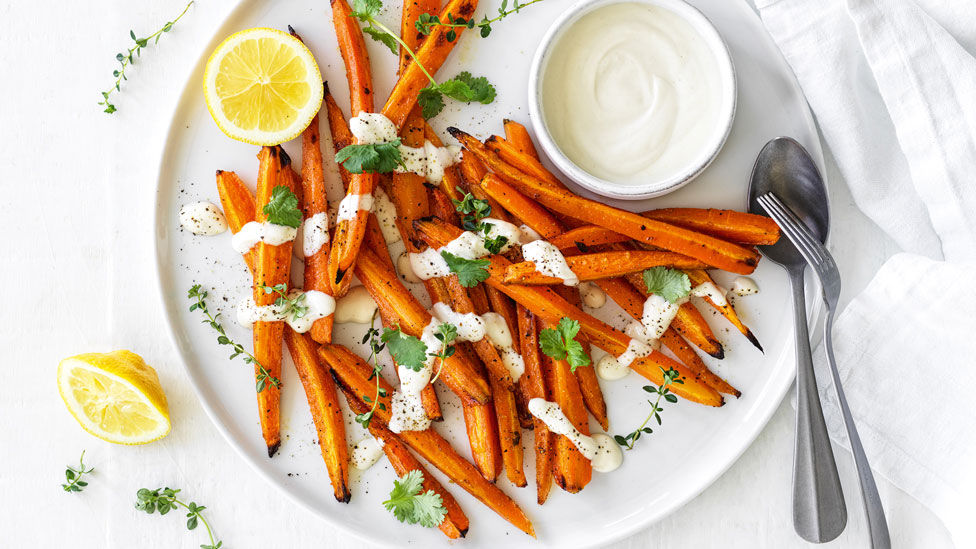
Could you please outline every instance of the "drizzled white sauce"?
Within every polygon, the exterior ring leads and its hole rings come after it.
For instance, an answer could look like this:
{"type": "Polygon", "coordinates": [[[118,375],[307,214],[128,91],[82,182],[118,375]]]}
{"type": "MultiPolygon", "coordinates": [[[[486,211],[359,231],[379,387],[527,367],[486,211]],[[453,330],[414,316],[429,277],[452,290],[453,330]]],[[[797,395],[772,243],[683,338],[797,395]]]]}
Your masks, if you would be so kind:
{"type": "Polygon", "coordinates": [[[304,257],[309,257],[315,255],[324,245],[328,243],[330,238],[328,230],[329,228],[329,218],[327,212],[320,212],[310,217],[305,220],[302,228],[303,238],[303,249],[304,257]]]}
{"type": "Polygon", "coordinates": [[[349,120],[349,125],[350,131],[356,139],[358,144],[377,144],[391,142],[397,139],[397,128],[390,119],[380,113],[373,113],[363,112],[349,120]]]}
{"type": "Polygon", "coordinates": [[[709,280],[697,286],[691,290],[691,295],[709,299],[715,306],[722,307],[728,304],[727,298],[726,297],[727,291],[709,280]]]}
{"type": "Polygon", "coordinates": [[[391,397],[391,404],[392,412],[388,427],[392,432],[397,433],[408,431],[423,431],[430,427],[431,421],[424,408],[422,400],[419,394],[406,394],[396,390],[391,397]]]}
{"type": "Polygon", "coordinates": [[[397,212],[395,206],[383,189],[378,187],[374,192],[374,202],[372,210],[376,217],[385,241],[388,245],[401,240],[401,235],[396,223],[397,212]]]}
{"type": "MultiPolygon", "coordinates": [[[[451,274],[449,267],[441,254],[444,250],[463,259],[478,259],[491,254],[484,246],[486,236],[482,233],[477,233],[466,231],[458,237],[439,249],[429,248],[421,252],[410,254],[410,265],[416,276],[421,280],[447,276],[451,274]]],[[[506,241],[500,250],[501,254],[519,243],[520,229],[513,224],[493,218],[484,218],[481,222],[491,226],[487,238],[505,237],[506,241]]]]}
{"type": "Polygon", "coordinates": [[[611,438],[604,434],[596,434],[592,436],[582,434],[569,420],[557,404],[540,398],[534,398],[529,401],[528,407],[531,414],[545,423],[550,431],[567,437],[585,458],[589,459],[594,470],[600,472],[610,472],[618,468],[622,462],[622,452],[620,448],[611,438]]]}
{"type": "Polygon", "coordinates": [[[337,302],[335,311],[334,322],[337,324],[352,323],[364,324],[369,323],[377,309],[377,305],[365,287],[361,286],[356,286],[349,289],[346,295],[340,298],[337,302]]]}
{"type": "Polygon", "coordinates": [[[297,228],[274,224],[269,222],[261,223],[255,221],[251,221],[244,225],[232,238],[232,247],[239,253],[247,253],[255,245],[259,242],[263,242],[270,245],[277,246],[294,240],[297,235],[297,228]]]}
{"type": "Polygon", "coordinates": [[[530,242],[543,239],[541,235],[536,231],[527,225],[522,223],[519,227],[521,233],[520,244],[524,245],[530,242]]]}
{"type": "Polygon", "coordinates": [[[579,284],[579,280],[575,273],[571,270],[565,258],[558,248],[550,242],[542,240],[537,240],[521,246],[524,260],[533,262],[537,271],[542,274],[553,277],[562,279],[565,286],[575,286],[579,284]]]}
{"type": "Polygon", "coordinates": [[[336,220],[338,222],[354,220],[358,211],[372,211],[374,200],[373,195],[369,194],[357,195],[359,194],[349,194],[343,198],[339,205],[336,220]]]}
{"type": "Polygon", "coordinates": [[[182,227],[195,235],[207,236],[211,236],[223,233],[229,228],[225,217],[222,211],[215,205],[211,203],[202,201],[185,204],[181,208],[179,214],[179,219],[182,227]]]}
{"type": "MultiPolygon", "coordinates": [[[[457,329],[457,339],[465,341],[479,341],[485,337],[486,333],[486,328],[485,323],[481,317],[473,313],[459,313],[454,311],[446,304],[442,302],[438,302],[433,305],[433,316],[442,323],[446,323],[454,325],[457,329]]],[[[434,346],[428,345],[429,352],[440,345],[438,341],[434,346]]],[[[437,342],[436,337],[433,341],[437,342]]]]}
{"type": "Polygon", "coordinates": [[[400,275],[400,278],[407,282],[416,284],[423,281],[415,274],[411,264],[411,258],[409,252],[404,252],[397,258],[397,269],[400,275]]]}
{"type": "Polygon", "coordinates": [[[600,359],[596,365],[596,372],[601,379],[609,381],[615,381],[626,377],[630,371],[629,365],[621,365],[615,356],[608,354],[600,359]]]}
{"type": "Polygon", "coordinates": [[[263,306],[257,306],[252,296],[245,299],[240,302],[237,309],[237,321],[246,328],[251,328],[255,322],[270,322],[285,321],[295,332],[302,333],[309,331],[316,320],[331,315],[335,311],[336,305],[334,298],[320,291],[312,290],[305,292],[293,289],[287,294],[290,301],[302,297],[298,305],[306,309],[302,316],[298,318],[296,310],[286,312],[287,305],[279,306],[275,304],[263,306]]]}
{"type": "Polygon", "coordinates": [[[740,276],[735,279],[731,288],[731,292],[739,296],[743,296],[755,294],[759,292],[759,288],[755,280],[749,277],[740,276]]]}
{"type": "Polygon", "coordinates": [[[638,339],[631,339],[624,353],[616,357],[616,360],[622,368],[629,368],[634,360],[648,356],[654,352],[654,347],[645,342],[638,339]]]}
{"type": "Polygon", "coordinates": [[[486,328],[486,337],[499,352],[500,358],[514,381],[518,381],[525,369],[524,361],[521,355],[514,350],[513,343],[513,338],[507,322],[500,314],[493,312],[487,312],[481,316],[486,328]]]}
{"type": "Polygon", "coordinates": [[[459,153],[460,147],[455,146],[439,147],[426,140],[422,147],[410,147],[403,145],[399,145],[400,155],[404,165],[395,167],[395,171],[399,173],[412,173],[424,177],[426,182],[432,185],[438,185],[443,178],[446,168],[460,162],[459,153]]]}
{"type": "Polygon", "coordinates": [[[592,282],[583,282],[579,287],[582,301],[586,306],[594,309],[603,307],[606,303],[607,297],[604,291],[599,286],[592,282]]]}
{"type": "Polygon", "coordinates": [[[383,455],[383,449],[384,443],[382,439],[371,437],[367,437],[356,443],[352,451],[350,460],[351,464],[355,469],[362,470],[368,469],[377,463],[383,455]]]}
{"type": "Polygon", "coordinates": [[[655,339],[660,339],[678,313],[680,306],[686,299],[681,299],[676,303],[672,303],[658,295],[652,295],[645,301],[642,318],[642,323],[647,331],[648,337],[655,339]]]}

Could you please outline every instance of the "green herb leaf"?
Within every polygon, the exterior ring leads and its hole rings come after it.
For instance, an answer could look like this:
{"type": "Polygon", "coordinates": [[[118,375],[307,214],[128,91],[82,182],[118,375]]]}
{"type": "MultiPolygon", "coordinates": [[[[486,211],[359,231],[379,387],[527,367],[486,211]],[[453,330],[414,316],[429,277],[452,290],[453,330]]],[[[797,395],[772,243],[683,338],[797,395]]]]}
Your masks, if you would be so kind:
{"type": "Polygon", "coordinates": [[[665,267],[654,267],[644,271],[643,278],[648,292],[658,295],[673,304],[679,300],[688,296],[691,290],[690,278],[684,273],[678,270],[665,267]]]}
{"type": "Polygon", "coordinates": [[[381,337],[382,342],[386,345],[397,364],[411,369],[415,371],[420,371],[423,367],[426,360],[428,350],[426,344],[413,336],[405,334],[397,327],[391,329],[386,327],[381,337]]]}
{"type": "Polygon", "coordinates": [[[429,86],[420,90],[417,100],[422,109],[421,113],[423,118],[428,120],[434,117],[442,111],[445,105],[440,90],[433,87],[429,86]]]}
{"type": "Polygon", "coordinates": [[[266,215],[269,222],[274,224],[296,228],[300,227],[302,220],[302,213],[298,206],[298,198],[287,186],[279,185],[272,189],[272,195],[268,203],[263,207],[262,211],[266,215]]]}
{"type": "Polygon", "coordinates": [[[142,488],[138,490],[136,496],[135,508],[148,514],[158,511],[160,515],[166,515],[172,510],[182,507],[188,511],[186,515],[187,519],[186,526],[188,530],[194,530],[201,522],[204,526],[210,541],[210,545],[200,545],[205,549],[219,549],[222,545],[222,541],[215,541],[210,525],[202,514],[206,507],[198,505],[194,502],[186,503],[176,498],[180,490],[166,487],[153,490],[142,488]]]}
{"type": "Polygon", "coordinates": [[[335,161],[340,163],[351,173],[392,173],[396,167],[402,165],[399,147],[401,140],[397,139],[391,142],[375,144],[360,144],[348,145],[335,154],[335,161]]]}
{"type": "Polygon", "coordinates": [[[383,6],[381,0],[354,0],[350,16],[354,17],[362,21],[366,22],[378,16],[383,6]]]}
{"type": "Polygon", "coordinates": [[[653,430],[646,426],[653,417],[660,426],[662,424],[661,413],[664,409],[660,406],[662,398],[671,403],[677,403],[677,397],[671,393],[668,387],[674,384],[683,384],[684,382],[680,377],[679,372],[673,368],[669,368],[666,372],[662,367],[663,378],[662,383],[659,387],[649,386],[644,386],[643,391],[658,395],[655,402],[647,401],[652,406],[649,414],[638,428],[625,436],[615,434],[614,439],[619,445],[624,446],[629,450],[633,449],[636,442],[644,434],[652,434],[653,430]]]}
{"type": "Polygon", "coordinates": [[[484,237],[484,246],[486,250],[493,254],[498,254],[501,250],[508,242],[508,238],[505,236],[499,236],[495,237],[484,237]]]}
{"type": "Polygon", "coordinates": [[[398,54],[399,45],[395,38],[380,29],[370,26],[362,28],[362,30],[373,39],[388,47],[394,55],[398,54]]]}
{"type": "MultiPolygon", "coordinates": [[[[451,199],[457,212],[461,214],[471,214],[477,222],[490,215],[492,210],[490,203],[486,200],[478,199],[470,193],[465,192],[461,200],[451,199]]],[[[458,192],[464,192],[461,188],[457,187],[458,192]]]]}
{"type": "Polygon", "coordinates": [[[447,513],[440,496],[432,490],[422,493],[423,474],[418,470],[413,470],[394,482],[394,487],[388,500],[382,503],[388,511],[392,511],[397,520],[411,524],[419,524],[427,528],[437,527],[442,523],[447,513]]]}
{"type": "Polygon", "coordinates": [[[83,450],[79,459],[79,465],[77,469],[70,466],[66,467],[65,476],[67,483],[61,485],[63,490],[70,493],[75,492],[81,492],[89,484],[82,480],[83,476],[94,471],[93,467],[87,469],[83,461],[85,453],[83,450]]]}
{"type": "Polygon", "coordinates": [[[484,104],[489,104],[494,101],[496,94],[495,88],[491,85],[485,77],[473,77],[470,72],[465,71],[460,73],[454,78],[443,82],[438,85],[438,89],[446,96],[456,100],[468,103],[471,102],[478,102],[484,104]]]}
{"type": "Polygon", "coordinates": [[[540,348],[545,355],[557,360],[566,360],[570,365],[572,371],[581,366],[587,366],[591,364],[591,360],[581,344],[574,339],[581,327],[577,321],[563,317],[555,329],[547,328],[540,331],[540,348]]]}
{"type": "Polygon", "coordinates": [[[460,257],[446,251],[442,251],[441,255],[446,262],[451,272],[457,275],[461,285],[465,287],[472,287],[489,278],[490,274],[487,269],[490,265],[490,261],[486,259],[468,259],[460,257]]]}

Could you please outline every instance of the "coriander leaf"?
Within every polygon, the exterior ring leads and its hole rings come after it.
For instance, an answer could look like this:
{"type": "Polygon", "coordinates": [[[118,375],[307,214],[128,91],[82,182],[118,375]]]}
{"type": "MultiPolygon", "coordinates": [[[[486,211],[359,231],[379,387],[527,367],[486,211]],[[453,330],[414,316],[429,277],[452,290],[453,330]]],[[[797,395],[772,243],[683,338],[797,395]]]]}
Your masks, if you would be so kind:
{"type": "Polygon", "coordinates": [[[371,26],[369,26],[362,29],[364,33],[368,34],[372,38],[376,41],[381,43],[388,47],[394,55],[398,54],[399,45],[394,37],[381,30],[371,26]]]}
{"type": "Polygon", "coordinates": [[[457,75],[454,80],[466,84],[470,92],[468,102],[475,101],[484,104],[489,104],[494,101],[496,94],[495,88],[489,82],[486,77],[473,77],[469,72],[465,71],[457,75]]]}
{"type": "Polygon", "coordinates": [[[442,111],[444,107],[444,102],[441,92],[436,88],[428,86],[420,90],[417,100],[422,109],[422,117],[425,119],[430,119],[434,117],[442,111]]]}
{"type": "Polygon", "coordinates": [[[405,334],[397,327],[393,329],[385,328],[381,338],[382,342],[386,344],[389,351],[398,365],[406,367],[416,371],[421,370],[427,358],[427,354],[428,350],[426,344],[421,341],[416,337],[405,334]]]}
{"type": "Polygon", "coordinates": [[[457,327],[450,323],[443,323],[438,326],[435,337],[445,345],[449,345],[456,339],[458,334],[457,327]]]}
{"type": "Polygon", "coordinates": [[[350,173],[359,174],[364,172],[371,173],[389,173],[394,171],[396,167],[402,164],[399,148],[400,138],[390,142],[375,144],[357,144],[346,146],[335,154],[336,162],[341,163],[350,173]]]}
{"type": "Polygon", "coordinates": [[[354,0],[350,16],[365,22],[378,16],[382,8],[382,0],[354,0]]]}
{"type": "Polygon", "coordinates": [[[648,292],[658,295],[673,304],[679,300],[689,295],[691,290],[690,279],[686,274],[678,270],[665,267],[654,267],[644,271],[643,278],[648,292]]]}
{"type": "Polygon", "coordinates": [[[549,328],[540,331],[540,349],[548,356],[557,360],[566,360],[570,365],[572,371],[581,366],[588,366],[592,361],[581,344],[574,339],[581,327],[577,321],[567,318],[562,318],[555,329],[549,328]]]}
{"type": "Polygon", "coordinates": [[[286,186],[280,185],[273,188],[271,197],[268,203],[264,206],[262,210],[270,223],[296,228],[299,227],[302,221],[302,212],[298,208],[298,197],[286,186]]]}
{"type": "Polygon", "coordinates": [[[414,524],[420,523],[424,527],[430,528],[440,525],[447,513],[440,496],[432,490],[422,493],[423,474],[417,470],[413,470],[394,482],[394,487],[390,494],[390,499],[383,502],[384,507],[393,513],[399,521],[414,524]]]}
{"type": "Polygon", "coordinates": [[[472,287],[485,280],[491,275],[486,268],[490,265],[490,261],[486,259],[476,259],[472,260],[456,256],[446,251],[442,251],[441,255],[446,262],[451,272],[457,274],[460,284],[465,287],[472,287]]]}

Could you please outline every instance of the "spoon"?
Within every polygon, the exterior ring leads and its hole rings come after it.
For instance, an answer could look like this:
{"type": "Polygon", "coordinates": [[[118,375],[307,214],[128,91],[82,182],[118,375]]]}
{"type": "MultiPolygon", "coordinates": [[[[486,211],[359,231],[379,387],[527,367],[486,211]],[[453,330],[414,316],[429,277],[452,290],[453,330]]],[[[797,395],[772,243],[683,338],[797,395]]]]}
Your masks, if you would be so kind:
{"type": "MultiPolygon", "coordinates": [[[[793,478],[793,519],[795,531],[805,540],[815,543],[829,542],[841,534],[847,524],[847,510],[822,410],[812,359],[806,314],[803,273],[807,265],[806,260],[788,239],[783,238],[773,245],[759,247],[761,254],[787,271],[793,296],[793,303],[797,373],[797,399],[793,478]]],[[[752,214],[766,215],[756,200],[767,192],[775,193],[806,225],[814,237],[824,243],[829,229],[829,203],[824,183],[816,166],[803,147],[790,138],[781,137],[768,142],[760,153],[754,166],[749,189],[749,207],[752,214]]]]}

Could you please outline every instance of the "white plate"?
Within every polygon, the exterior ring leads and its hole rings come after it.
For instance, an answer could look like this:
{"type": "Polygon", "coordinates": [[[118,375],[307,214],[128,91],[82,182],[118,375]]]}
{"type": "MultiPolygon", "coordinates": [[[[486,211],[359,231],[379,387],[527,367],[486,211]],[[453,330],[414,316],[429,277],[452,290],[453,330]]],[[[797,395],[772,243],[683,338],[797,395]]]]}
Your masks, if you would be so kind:
{"type": "MultiPolygon", "coordinates": [[[[326,2],[246,0],[227,18],[201,57],[175,112],[161,164],[155,226],[159,283],[170,331],[205,409],[232,446],[267,480],[335,526],[376,543],[422,547],[445,543],[440,531],[399,524],[381,505],[395,476],[385,460],[365,473],[352,472],[352,503],[335,503],[300,383],[286,357],[282,403],[282,445],[278,455],[269,460],[260,434],[251,370],[239,361],[228,361],[229,349],[217,345],[215,334],[187,309],[186,289],[198,282],[211,291],[210,306],[224,311],[228,335],[250,346],[251,335],[233,322],[233,305],[249,292],[250,278],[239,256],[230,247],[230,234],[198,238],[179,229],[178,211],[181,204],[202,199],[219,203],[214,183],[215,169],[235,170],[251,185],[256,178],[256,148],[223,137],[206,112],[201,92],[202,64],[219,41],[236,30],[258,26],[284,28],[290,23],[303,35],[342,106],[347,107],[347,88],[326,2]]],[[[682,401],[666,407],[664,424],[625,455],[624,467],[611,474],[598,474],[581,494],[569,495],[554,487],[546,506],[536,506],[530,434],[525,437],[529,488],[515,489],[503,477],[497,483],[522,506],[534,522],[539,541],[523,535],[436,472],[461,503],[472,524],[467,539],[454,543],[468,547],[588,547],[618,540],[679,509],[721,475],[754,440],[789,388],[794,375],[792,324],[786,277],[778,267],[764,260],[754,275],[763,290],[759,295],[737,299],[737,310],[767,348],[763,356],[718,315],[704,313],[728,353],[724,362],[705,357],[708,364],[742,390],[743,396],[716,410],[682,401]]],[[[795,80],[752,11],[743,1],[702,0],[692,2],[708,15],[728,41],[739,77],[738,114],[726,147],[710,168],[692,184],[663,198],[626,204],[633,208],[682,205],[745,208],[748,179],[755,156],[768,139],[781,135],[795,136],[822,165],[822,155],[814,125],[795,80]]],[[[440,74],[446,78],[464,69],[491,78],[499,95],[494,105],[450,106],[434,120],[438,131],[452,124],[483,138],[502,131],[501,119],[510,118],[526,123],[526,81],[530,59],[543,32],[565,7],[567,0],[546,0],[498,24],[489,39],[465,35],[440,74]]],[[[630,432],[646,415],[644,379],[632,374],[620,382],[604,383],[613,434],[630,432]]],[[[393,82],[395,58],[376,43],[369,42],[378,98],[385,98],[393,82]]],[[[436,426],[464,456],[469,454],[455,399],[440,390],[447,420],[436,426]]],[[[335,339],[342,343],[357,343],[366,326],[339,325],[335,339]]],[[[610,304],[598,315],[620,327],[624,317],[610,304]]],[[[808,287],[811,318],[819,310],[818,292],[808,287]]],[[[390,25],[398,25],[399,3],[383,15],[390,25]]],[[[350,444],[364,435],[349,415],[350,444]]],[[[300,157],[296,142],[285,145],[296,160],[300,157]]],[[[494,11],[494,1],[481,9],[494,11]]]]}

